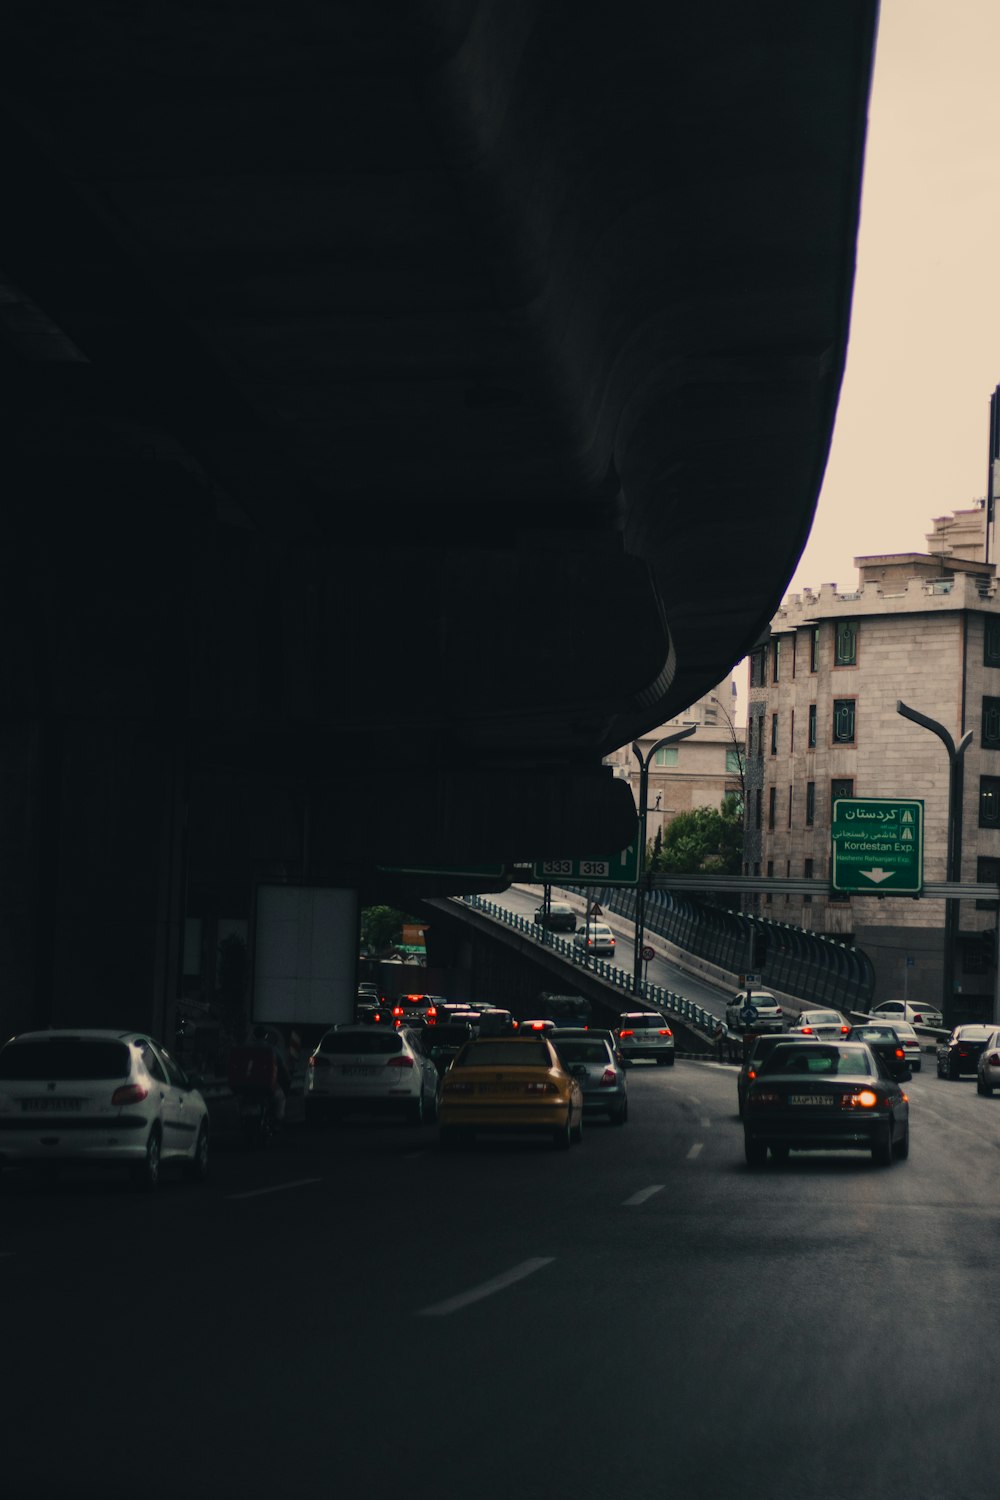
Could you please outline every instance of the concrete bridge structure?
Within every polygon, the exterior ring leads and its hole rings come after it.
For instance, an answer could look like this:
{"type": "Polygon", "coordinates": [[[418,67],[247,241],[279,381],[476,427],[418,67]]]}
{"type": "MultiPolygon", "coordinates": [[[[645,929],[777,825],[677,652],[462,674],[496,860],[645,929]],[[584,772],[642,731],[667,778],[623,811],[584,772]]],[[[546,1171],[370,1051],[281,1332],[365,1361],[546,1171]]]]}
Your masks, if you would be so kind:
{"type": "Polygon", "coordinates": [[[4,414],[0,770],[0,1022],[7,1031],[51,1021],[144,1024],[168,1031],[180,985],[184,919],[248,915],[259,879],[356,885],[364,900],[400,901],[469,886],[469,879],[386,877],[378,866],[454,867],[622,848],[635,825],[631,796],[600,762],[604,754],[687,707],[751,648],[774,614],[807,535],[826,460],[846,348],[876,7],[873,0],[613,4],[541,0],[402,0],[384,5],[255,0],[237,6],[14,0],[0,18],[5,215],[0,260],[0,373],[4,414]]]}

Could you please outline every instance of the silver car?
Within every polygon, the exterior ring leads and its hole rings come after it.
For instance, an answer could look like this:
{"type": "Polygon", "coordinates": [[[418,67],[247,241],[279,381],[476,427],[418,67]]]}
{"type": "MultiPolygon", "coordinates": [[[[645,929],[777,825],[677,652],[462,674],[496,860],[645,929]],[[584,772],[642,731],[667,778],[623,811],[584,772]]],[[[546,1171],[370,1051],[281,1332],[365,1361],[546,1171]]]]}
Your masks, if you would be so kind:
{"type": "Polygon", "coordinates": [[[1000,1029],[993,1029],[979,1058],[977,1066],[977,1092],[981,1095],[991,1096],[995,1088],[1000,1087],[1000,1029]]]}
{"type": "Polygon", "coordinates": [[[840,1012],[827,1009],[804,1009],[789,1029],[789,1036],[810,1037],[822,1040],[843,1040],[851,1030],[851,1022],[840,1012]]]}
{"type": "Polygon", "coordinates": [[[628,1113],[627,1077],[623,1064],[616,1060],[612,1048],[607,1041],[599,1038],[565,1039],[558,1030],[549,1035],[563,1064],[579,1081],[582,1089],[584,1115],[607,1114],[612,1124],[625,1125],[628,1113]]]}
{"type": "Polygon", "coordinates": [[[143,1033],[79,1028],[19,1034],[0,1049],[0,1164],[58,1165],[89,1163],[130,1164],[136,1184],[151,1191],[159,1185],[161,1163],[179,1162],[195,1181],[208,1175],[209,1123],[207,1105],[195,1084],[162,1045],[143,1033]]]}
{"type": "Polygon", "coordinates": [[[675,1059],[675,1040],[669,1024],[661,1014],[656,1012],[633,1012],[622,1014],[616,1032],[618,1048],[623,1058],[628,1061],[641,1059],[654,1060],[658,1065],[673,1066],[675,1059]]]}

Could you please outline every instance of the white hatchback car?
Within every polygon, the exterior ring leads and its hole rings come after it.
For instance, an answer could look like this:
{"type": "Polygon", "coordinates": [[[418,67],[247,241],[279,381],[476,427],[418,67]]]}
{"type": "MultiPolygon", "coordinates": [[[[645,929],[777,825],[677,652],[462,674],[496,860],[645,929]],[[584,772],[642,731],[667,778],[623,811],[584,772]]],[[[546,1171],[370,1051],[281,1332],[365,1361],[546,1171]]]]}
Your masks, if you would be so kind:
{"type": "Polygon", "coordinates": [[[0,1048],[0,1164],[130,1163],[137,1184],[149,1190],[158,1187],[161,1163],[179,1161],[194,1180],[204,1180],[208,1173],[209,1113],[201,1093],[163,1046],[145,1034],[107,1029],[63,1029],[19,1034],[0,1048]]]}
{"type": "Polygon", "coordinates": [[[308,1124],[341,1117],[350,1112],[402,1112],[416,1125],[436,1119],[439,1074],[434,1062],[425,1050],[421,1034],[404,1026],[398,1029],[378,1028],[360,1025],[338,1025],[325,1033],[308,1060],[305,1090],[305,1117],[308,1124]]]}

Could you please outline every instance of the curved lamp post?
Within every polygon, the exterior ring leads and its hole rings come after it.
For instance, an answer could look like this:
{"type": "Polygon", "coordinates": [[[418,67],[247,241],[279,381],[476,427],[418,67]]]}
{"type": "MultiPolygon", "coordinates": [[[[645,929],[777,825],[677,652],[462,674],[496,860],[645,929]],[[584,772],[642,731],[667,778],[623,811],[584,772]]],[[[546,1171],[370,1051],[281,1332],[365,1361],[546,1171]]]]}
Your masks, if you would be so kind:
{"type": "Polygon", "coordinates": [[[644,943],[646,828],[649,766],[657,751],[666,746],[694,734],[698,726],[691,725],[674,732],[656,741],[644,759],[638,743],[633,742],[632,751],[639,763],[640,771],[639,811],[640,823],[639,829],[638,878],[634,933],[634,957],[633,980],[637,988],[642,976],[642,950],[644,943]]]}
{"type": "MultiPolygon", "coordinates": [[[[949,782],[946,880],[958,883],[961,879],[964,754],[973,737],[972,731],[967,731],[957,745],[948,730],[937,721],[911,708],[901,700],[896,700],[897,713],[935,734],[944,744],[949,756],[950,775],[949,782]]],[[[957,899],[949,897],[945,903],[945,919],[942,1010],[945,1024],[951,1027],[954,1004],[954,984],[955,942],[958,920],[957,899]]]]}

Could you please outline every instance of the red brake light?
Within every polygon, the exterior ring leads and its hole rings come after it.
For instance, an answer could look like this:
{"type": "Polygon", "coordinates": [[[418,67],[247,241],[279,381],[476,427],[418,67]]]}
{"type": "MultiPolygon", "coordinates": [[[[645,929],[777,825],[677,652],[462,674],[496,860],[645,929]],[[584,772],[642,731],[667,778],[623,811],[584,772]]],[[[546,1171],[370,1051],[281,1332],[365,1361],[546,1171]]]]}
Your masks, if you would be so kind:
{"type": "Polygon", "coordinates": [[[427,1019],[430,1020],[435,1017],[436,1019],[437,1011],[436,1007],[432,1005],[427,1009],[426,1014],[427,1019]]]}
{"type": "Polygon", "coordinates": [[[149,1091],[144,1085],[136,1083],[117,1087],[111,1098],[112,1105],[122,1106],[141,1103],[148,1095],[149,1091]]]}
{"type": "Polygon", "coordinates": [[[841,1031],[841,1035],[846,1035],[850,1032],[850,1027],[842,1024],[841,1031]]]}
{"type": "Polygon", "coordinates": [[[617,1074],[613,1069],[607,1068],[604,1072],[601,1081],[601,1086],[615,1086],[617,1079],[617,1074]]]}
{"type": "Polygon", "coordinates": [[[1000,1067],[1000,1054],[993,1052],[987,1059],[987,1065],[995,1067],[1000,1067]]]}
{"type": "Polygon", "coordinates": [[[897,1059],[905,1059],[905,1051],[901,1048],[897,1048],[895,1052],[897,1059]]]}
{"type": "Polygon", "coordinates": [[[403,1054],[398,1056],[394,1056],[389,1059],[386,1064],[387,1067],[404,1068],[414,1068],[414,1059],[407,1054],[403,1054]]]}
{"type": "Polygon", "coordinates": [[[873,1090],[863,1089],[857,1092],[841,1096],[840,1103],[841,1108],[874,1108],[883,1102],[873,1090]]]}
{"type": "Polygon", "coordinates": [[[672,1031],[668,1028],[664,1028],[659,1031],[660,1036],[672,1037],[672,1031]]]}
{"type": "Polygon", "coordinates": [[[802,1028],[802,1034],[813,1034],[813,1028],[808,1025],[802,1028]]]}
{"type": "Polygon", "coordinates": [[[752,1082],[752,1081],[756,1079],[757,1075],[756,1071],[751,1068],[748,1071],[748,1080],[752,1082]]]}
{"type": "Polygon", "coordinates": [[[634,1036],[634,1030],[630,1029],[624,1029],[619,1031],[619,1037],[622,1038],[634,1036]]]}
{"type": "Polygon", "coordinates": [[[923,1023],[923,1018],[921,1014],[915,1012],[913,1019],[915,1023],[923,1023]]]}

